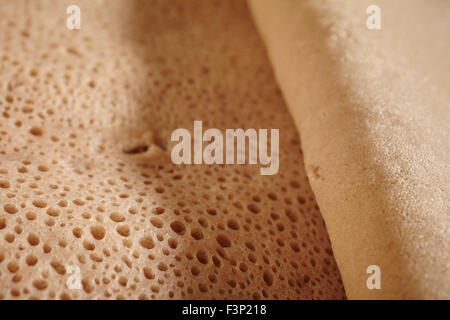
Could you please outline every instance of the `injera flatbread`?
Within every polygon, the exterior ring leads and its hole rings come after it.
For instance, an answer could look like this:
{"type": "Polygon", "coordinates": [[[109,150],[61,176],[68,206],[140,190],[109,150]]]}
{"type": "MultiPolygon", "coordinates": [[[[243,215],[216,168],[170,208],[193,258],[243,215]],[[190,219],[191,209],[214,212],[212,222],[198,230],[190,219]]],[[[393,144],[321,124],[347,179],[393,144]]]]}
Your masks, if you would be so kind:
{"type": "Polygon", "coordinates": [[[348,298],[383,298],[450,299],[450,294],[450,126],[450,2],[445,0],[421,1],[412,0],[400,1],[345,1],[250,0],[251,9],[267,46],[277,79],[300,133],[308,177],[324,218],[348,298]],[[377,4],[381,11],[381,30],[366,29],[367,6],[377,4]],[[365,283],[369,275],[366,271],[369,265],[378,265],[381,271],[381,290],[369,290],[365,283]]]}
{"type": "Polygon", "coordinates": [[[81,29],[66,29],[66,9],[73,1],[2,1],[0,8],[0,297],[6,299],[260,299],[342,299],[345,295],[326,229],[305,173],[298,133],[277,86],[263,46],[244,1],[76,1],[81,10],[81,29]],[[261,176],[258,165],[174,165],[170,158],[170,133],[176,128],[192,128],[194,120],[202,120],[204,128],[280,128],[280,170],[276,176],[261,176]],[[72,266],[81,268],[82,289],[70,289],[67,284],[72,266]]]}

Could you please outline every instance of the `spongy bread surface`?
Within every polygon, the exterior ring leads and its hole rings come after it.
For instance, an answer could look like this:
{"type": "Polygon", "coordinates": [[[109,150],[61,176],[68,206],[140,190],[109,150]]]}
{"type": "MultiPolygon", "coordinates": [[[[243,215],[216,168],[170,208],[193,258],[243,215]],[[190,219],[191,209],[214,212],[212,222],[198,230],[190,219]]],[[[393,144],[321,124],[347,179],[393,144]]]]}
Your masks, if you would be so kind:
{"type": "Polygon", "coordinates": [[[252,23],[244,1],[77,1],[82,13],[81,30],[67,30],[66,25],[66,8],[72,1],[0,1],[0,22],[0,297],[7,299],[91,299],[274,298],[287,299],[310,298],[345,298],[344,292],[325,226],[305,174],[298,134],[276,84],[262,44],[252,23]],[[193,120],[202,120],[204,128],[280,128],[280,172],[273,176],[260,176],[258,166],[240,165],[195,165],[175,166],[170,159],[170,133],[176,128],[192,128],[193,120]],[[80,267],[82,289],[68,289],[69,267],[80,267]]]}

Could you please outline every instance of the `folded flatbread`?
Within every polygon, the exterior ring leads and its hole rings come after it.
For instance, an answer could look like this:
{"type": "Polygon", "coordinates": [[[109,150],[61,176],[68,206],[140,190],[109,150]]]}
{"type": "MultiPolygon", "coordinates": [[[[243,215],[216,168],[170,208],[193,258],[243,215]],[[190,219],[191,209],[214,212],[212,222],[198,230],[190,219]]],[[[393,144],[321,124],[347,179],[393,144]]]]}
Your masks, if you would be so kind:
{"type": "Polygon", "coordinates": [[[381,30],[366,29],[368,1],[249,0],[227,0],[77,1],[81,14],[80,29],[67,29],[69,0],[0,1],[0,299],[318,299],[373,298],[450,298],[449,217],[450,156],[449,145],[450,60],[449,56],[450,4],[446,1],[376,1],[381,10],[381,30]],[[280,170],[275,176],[260,175],[260,165],[175,165],[171,159],[171,133],[179,127],[192,131],[194,120],[201,120],[204,128],[280,129],[280,170]],[[370,267],[379,266],[381,289],[370,288],[370,267]]]}

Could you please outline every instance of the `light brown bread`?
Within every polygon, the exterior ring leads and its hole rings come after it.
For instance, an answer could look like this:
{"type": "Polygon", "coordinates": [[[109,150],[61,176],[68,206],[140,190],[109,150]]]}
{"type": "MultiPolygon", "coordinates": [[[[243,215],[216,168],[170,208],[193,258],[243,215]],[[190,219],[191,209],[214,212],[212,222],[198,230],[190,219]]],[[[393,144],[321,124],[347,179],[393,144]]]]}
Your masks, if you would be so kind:
{"type": "Polygon", "coordinates": [[[348,297],[362,299],[382,298],[449,299],[450,295],[450,147],[450,45],[448,34],[450,27],[450,1],[426,1],[344,1],[250,0],[251,8],[258,26],[265,40],[274,69],[284,96],[301,134],[305,163],[314,193],[324,217],[348,297]],[[365,10],[374,3],[381,9],[381,30],[370,30],[365,26],[369,15],[365,10]],[[369,290],[366,283],[370,275],[365,272],[371,264],[381,268],[381,290],[369,290]]]}
{"type": "Polygon", "coordinates": [[[0,297],[6,299],[183,299],[264,298],[295,299],[345,298],[344,292],[325,226],[306,177],[298,133],[280,94],[269,63],[244,1],[76,1],[81,9],[81,30],[68,30],[66,9],[73,1],[3,1],[0,6],[0,297]],[[260,176],[258,165],[175,166],[170,159],[170,133],[176,128],[192,128],[193,120],[202,120],[205,128],[280,128],[280,172],[273,176],[260,176]],[[79,266],[82,279],[82,290],[68,289],[69,266],[79,266]]]}

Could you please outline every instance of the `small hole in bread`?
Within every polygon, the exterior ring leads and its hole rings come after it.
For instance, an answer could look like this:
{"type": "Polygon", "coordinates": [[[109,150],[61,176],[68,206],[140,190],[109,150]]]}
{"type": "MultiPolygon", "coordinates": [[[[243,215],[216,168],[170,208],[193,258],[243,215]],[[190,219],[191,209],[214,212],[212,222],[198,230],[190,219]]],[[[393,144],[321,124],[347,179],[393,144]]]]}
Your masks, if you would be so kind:
{"type": "Polygon", "coordinates": [[[145,153],[148,149],[149,148],[148,145],[140,145],[133,147],[129,149],[125,149],[124,148],[123,153],[131,155],[143,153],[145,153]]]}

